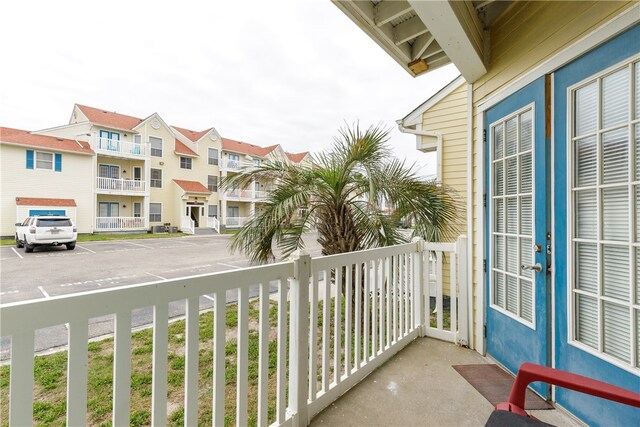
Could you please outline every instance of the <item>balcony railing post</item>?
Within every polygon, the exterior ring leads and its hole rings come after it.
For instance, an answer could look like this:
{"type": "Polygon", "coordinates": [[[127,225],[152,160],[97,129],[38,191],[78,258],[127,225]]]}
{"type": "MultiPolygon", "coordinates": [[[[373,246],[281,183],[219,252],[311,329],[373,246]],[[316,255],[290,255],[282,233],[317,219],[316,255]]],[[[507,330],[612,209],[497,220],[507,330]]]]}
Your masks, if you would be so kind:
{"type": "Polygon", "coordinates": [[[309,288],[311,272],[311,259],[309,255],[298,252],[294,257],[294,276],[290,281],[290,293],[291,309],[290,316],[291,320],[289,374],[289,409],[292,415],[293,426],[308,426],[308,373],[309,307],[309,288]]]}
{"type": "Polygon", "coordinates": [[[421,337],[425,336],[425,316],[424,312],[425,308],[424,299],[424,291],[428,286],[428,281],[426,284],[423,272],[424,246],[424,241],[420,238],[414,238],[413,241],[416,245],[416,252],[412,253],[413,259],[413,313],[413,320],[415,327],[419,329],[421,337]]]}

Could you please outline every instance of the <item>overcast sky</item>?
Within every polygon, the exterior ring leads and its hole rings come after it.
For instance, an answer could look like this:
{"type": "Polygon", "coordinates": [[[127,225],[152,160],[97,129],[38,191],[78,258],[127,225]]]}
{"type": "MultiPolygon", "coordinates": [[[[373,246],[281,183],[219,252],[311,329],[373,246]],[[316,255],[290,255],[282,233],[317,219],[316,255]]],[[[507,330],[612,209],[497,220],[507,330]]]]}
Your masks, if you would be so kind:
{"type": "Polygon", "coordinates": [[[456,76],[456,69],[449,66],[414,79],[394,61],[328,0],[210,1],[48,1],[3,2],[0,32],[3,60],[0,69],[0,125],[35,130],[68,123],[74,102],[144,118],[156,111],[170,124],[200,130],[214,126],[222,136],[262,145],[281,144],[288,152],[317,151],[328,147],[340,126],[358,120],[366,126],[380,122],[394,128],[390,141],[396,154],[418,164],[423,175],[434,174],[435,158],[415,151],[415,137],[396,131],[395,120],[403,117],[456,76]]]}

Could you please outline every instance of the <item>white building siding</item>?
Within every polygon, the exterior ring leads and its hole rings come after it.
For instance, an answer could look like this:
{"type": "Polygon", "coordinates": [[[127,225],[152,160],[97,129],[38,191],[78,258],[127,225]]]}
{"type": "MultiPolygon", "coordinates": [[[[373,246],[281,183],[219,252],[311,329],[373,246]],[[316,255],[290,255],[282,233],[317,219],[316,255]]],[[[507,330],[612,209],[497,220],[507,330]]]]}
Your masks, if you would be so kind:
{"type": "Polygon", "coordinates": [[[34,148],[0,144],[0,157],[2,165],[0,176],[0,198],[1,202],[0,219],[0,236],[13,236],[15,232],[15,223],[24,220],[24,217],[18,217],[15,197],[49,198],[72,199],[77,203],[76,223],[79,233],[93,233],[92,220],[94,215],[93,204],[93,166],[95,161],[93,156],[62,152],[62,169],[59,173],[52,170],[34,169],[26,169],[26,151],[31,150],[55,153],[55,151],[34,148]]]}

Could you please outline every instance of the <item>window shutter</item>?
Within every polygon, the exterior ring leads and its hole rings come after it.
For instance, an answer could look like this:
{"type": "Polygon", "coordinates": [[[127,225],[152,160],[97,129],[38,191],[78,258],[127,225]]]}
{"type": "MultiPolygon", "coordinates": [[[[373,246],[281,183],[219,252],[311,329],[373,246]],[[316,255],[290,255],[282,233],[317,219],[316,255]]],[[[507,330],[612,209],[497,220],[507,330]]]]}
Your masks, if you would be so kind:
{"type": "Polygon", "coordinates": [[[26,168],[29,169],[34,169],[34,151],[32,150],[27,150],[26,153],[26,168]]]}
{"type": "Polygon", "coordinates": [[[61,172],[62,168],[62,154],[56,153],[55,156],[55,171],[57,172],[61,172]]]}

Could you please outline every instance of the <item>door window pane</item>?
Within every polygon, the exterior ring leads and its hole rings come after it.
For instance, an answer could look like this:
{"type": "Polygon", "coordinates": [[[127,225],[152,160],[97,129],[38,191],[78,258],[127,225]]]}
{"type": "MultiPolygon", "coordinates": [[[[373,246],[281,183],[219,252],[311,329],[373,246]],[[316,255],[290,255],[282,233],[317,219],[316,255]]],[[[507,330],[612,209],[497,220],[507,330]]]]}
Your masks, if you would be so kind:
{"type": "Polygon", "coordinates": [[[598,86],[596,82],[595,82],[577,90],[574,95],[575,103],[575,129],[574,136],[581,136],[595,131],[597,126],[597,120],[598,86]]]}
{"type": "Polygon", "coordinates": [[[626,67],[602,79],[603,109],[602,115],[603,119],[603,128],[607,128],[628,122],[629,94],[629,69],[626,67]]]}
{"type": "Polygon", "coordinates": [[[628,181],[629,177],[629,152],[628,129],[625,127],[615,131],[609,132],[603,134],[603,183],[605,184],[628,181]]]}
{"type": "Polygon", "coordinates": [[[575,154],[576,172],[575,177],[578,188],[579,187],[595,185],[597,177],[597,155],[596,136],[586,138],[575,141],[575,154]]]}

